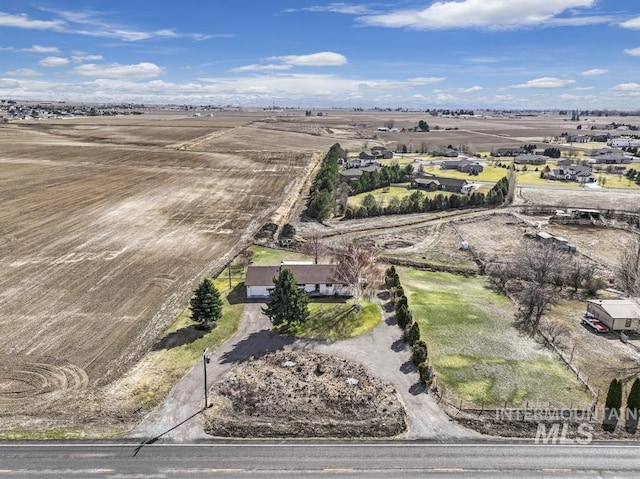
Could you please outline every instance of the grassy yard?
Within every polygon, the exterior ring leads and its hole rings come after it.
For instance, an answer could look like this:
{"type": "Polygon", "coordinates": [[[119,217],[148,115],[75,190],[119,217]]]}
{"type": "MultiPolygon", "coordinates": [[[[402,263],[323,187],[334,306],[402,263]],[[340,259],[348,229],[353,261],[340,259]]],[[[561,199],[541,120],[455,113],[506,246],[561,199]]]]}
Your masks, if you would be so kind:
{"type": "Polygon", "coordinates": [[[250,249],[253,253],[252,265],[260,266],[279,265],[283,260],[294,261],[309,261],[313,259],[310,256],[290,250],[282,250],[256,246],[251,246],[250,249]]]}
{"type": "MultiPolygon", "coordinates": [[[[405,186],[395,186],[387,188],[381,188],[349,197],[348,202],[349,206],[360,206],[367,195],[371,194],[375,197],[376,201],[384,206],[388,205],[391,198],[395,197],[401,200],[405,197],[409,196],[417,190],[409,188],[410,184],[408,182],[405,186]]],[[[427,197],[433,198],[438,194],[442,194],[450,197],[451,193],[442,191],[434,192],[428,192],[423,190],[419,190],[427,197]]]]}
{"type": "Polygon", "coordinates": [[[156,344],[143,360],[139,369],[140,373],[134,378],[133,389],[129,393],[134,404],[144,404],[148,407],[153,407],[159,403],[178,380],[201,359],[203,350],[208,347],[215,348],[231,336],[237,329],[243,312],[246,293],[243,286],[244,272],[241,268],[232,268],[231,288],[226,270],[214,281],[223,301],[222,316],[215,328],[208,331],[197,328],[195,323],[190,319],[190,311],[187,307],[166,330],[156,344]]]}
{"type": "Polygon", "coordinates": [[[467,278],[444,273],[434,273],[398,268],[414,318],[420,325],[423,339],[428,343],[430,360],[436,372],[438,384],[445,387],[450,400],[461,400],[487,406],[538,404],[550,402],[552,406],[590,406],[591,396],[552,351],[537,342],[528,335],[516,329],[513,322],[514,310],[509,300],[488,289],[485,281],[480,278],[467,278]]]}
{"type": "Polygon", "coordinates": [[[338,301],[322,300],[309,303],[310,317],[306,324],[299,327],[295,333],[297,337],[317,339],[338,340],[351,338],[365,333],[371,330],[381,321],[382,315],[378,305],[367,301],[361,301],[361,310],[356,313],[352,300],[344,301],[338,301]]]}

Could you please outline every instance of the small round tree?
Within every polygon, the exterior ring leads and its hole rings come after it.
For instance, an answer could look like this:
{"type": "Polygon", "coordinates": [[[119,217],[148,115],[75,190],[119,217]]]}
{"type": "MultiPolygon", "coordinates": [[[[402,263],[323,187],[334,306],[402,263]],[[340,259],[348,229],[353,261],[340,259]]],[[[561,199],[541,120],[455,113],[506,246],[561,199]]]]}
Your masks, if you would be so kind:
{"type": "Polygon", "coordinates": [[[412,359],[415,365],[418,365],[427,360],[428,354],[427,344],[421,340],[417,340],[413,346],[413,350],[412,359]]]}
{"type": "Polygon", "coordinates": [[[215,287],[211,279],[205,277],[194,291],[190,301],[191,319],[196,322],[200,323],[204,328],[208,329],[220,319],[222,312],[222,303],[219,292],[215,287]]]}

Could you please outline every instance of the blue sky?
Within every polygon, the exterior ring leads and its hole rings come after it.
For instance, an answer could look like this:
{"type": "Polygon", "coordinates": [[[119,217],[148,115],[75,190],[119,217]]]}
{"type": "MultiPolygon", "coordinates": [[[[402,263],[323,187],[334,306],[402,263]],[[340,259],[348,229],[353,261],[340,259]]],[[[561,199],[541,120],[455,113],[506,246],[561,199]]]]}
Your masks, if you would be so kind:
{"type": "Polygon", "coordinates": [[[497,108],[607,108],[640,109],[640,2],[627,0],[402,0],[374,2],[303,0],[224,0],[138,1],[11,0],[0,2],[0,98],[46,100],[263,106],[275,103],[282,106],[320,107],[497,108]]]}

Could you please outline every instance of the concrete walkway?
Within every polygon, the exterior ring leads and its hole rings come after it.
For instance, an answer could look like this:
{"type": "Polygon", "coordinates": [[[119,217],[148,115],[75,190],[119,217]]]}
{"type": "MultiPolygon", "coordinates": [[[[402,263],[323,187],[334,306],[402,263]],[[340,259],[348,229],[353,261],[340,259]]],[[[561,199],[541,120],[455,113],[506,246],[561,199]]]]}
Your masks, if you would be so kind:
{"type": "MultiPolygon", "coordinates": [[[[461,427],[446,416],[438,406],[435,400],[420,383],[416,366],[411,361],[411,350],[402,339],[402,333],[396,323],[389,304],[383,304],[383,321],[369,333],[352,339],[330,343],[325,341],[299,340],[273,333],[268,319],[261,313],[262,303],[247,303],[238,332],[212,354],[210,362],[207,366],[207,378],[210,386],[242,359],[269,351],[299,349],[315,351],[355,360],[367,366],[373,375],[392,383],[396,388],[406,408],[408,420],[408,431],[404,437],[412,439],[453,439],[482,437],[477,433],[461,427]]],[[[178,382],[161,405],[149,414],[129,436],[150,442],[160,439],[168,439],[179,442],[186,442],[210,437],[203,432],[201,413],[204,402],[204,377],[203,366],[201,362],[178,382]]]]}

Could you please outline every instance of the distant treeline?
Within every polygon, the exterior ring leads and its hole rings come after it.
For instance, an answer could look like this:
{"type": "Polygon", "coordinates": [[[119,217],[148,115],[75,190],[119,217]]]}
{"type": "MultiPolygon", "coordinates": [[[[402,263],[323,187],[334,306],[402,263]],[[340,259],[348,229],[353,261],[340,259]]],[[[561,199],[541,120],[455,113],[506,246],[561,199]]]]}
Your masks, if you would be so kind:
{"type": "Polygon", "coordinates": [[[393,183],[399,183],[410,180],[413,175],[413,168],[410,164],[402,168],[397,163],[389,166],[382,166],[379,171],[363,171],[363,173],[359,178],[355,179],[349,183],[349,190],[350,194],[355,195],[374,190],[382,187],[386,187],[393,183]]]}
{"type": "Polygon", "coordinates": [[[436,211],[442,211],[467,207],[498,206],[503,204],[509,189],[509,183],[506,176],[496,183],[487,195],[477,192],[467,195],[452,194],[448,196],[440,193],[431,198],[426,196],[423,192],[418,190],[400,200],[398,197],[392,197],[384,207],[372,194],[365,196],[360,207],[347,206],[343,219],[357,219],[380,216],[417,213],[436,211]]]}

